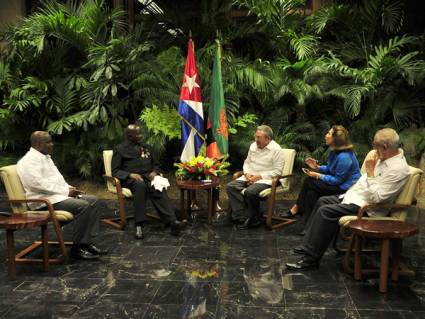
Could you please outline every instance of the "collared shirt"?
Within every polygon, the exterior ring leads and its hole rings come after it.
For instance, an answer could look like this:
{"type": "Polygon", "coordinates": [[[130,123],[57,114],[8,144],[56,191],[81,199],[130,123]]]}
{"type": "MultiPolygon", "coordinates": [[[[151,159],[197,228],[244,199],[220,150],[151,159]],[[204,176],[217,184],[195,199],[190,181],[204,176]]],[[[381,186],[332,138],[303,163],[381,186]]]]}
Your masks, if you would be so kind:
{"type": "MultiPolygon", "coordinates": [[[[24,188],[26,197],[31,199],[44,198],[49,200],[53,204],[60,202],[68,198],[69,190],[70,186],[59,171],[49,155],[45,155],[33,148],[32,148],[17,162],[17,171],[24,188]]],[[[30,209],[34,210],[44,206],[44,204],[34,203],[29,203],[28,205],[30,209]]]]}
{"type": "MultiPolygon", "coordinates": [[[[400,192],[407,181],[410,174],[409,168],[402,150],[400,150],[398,155],[394,156],[383,161],[378,160],[374,170],[374,178],[368,177],[366,173],[362,175],[360,179],[347,191],[342,202],[344,204],[354,204],[361,207],[368,204],[383,203],[392,203],[400,192]]],[[[374,211],[368,211],[369,216],[386,216],[389,210],[376,210],[374,211]]]]}
{"type": "Polygon", "coordinates": [[[158,173],[159,168],[154,157],[152,149],[148,144],[142,143],[139,145],[126,141],[118,145],[114,148],[111,166],[112,170],[112,175],[122,180],[126,180],[131,173],[136,173],[141,175],[147,181],[150,173],[154,171],[158,173]]]}
{"type": "MultiPolygon", "coordinates": [[[[258,148],[255,142],[251,144],[249,150],[248,155],[245,161],[243,166],[243,170],[244,174],[261,175],[262,178],[255,183],[272,184],[272,178],[276,176],[281,175],[283,170],[284,164],[284,157],[283,152],[279,144],[272,140],[269,144],[262,149],[258,148]]],[[[245,176],[241,176],[238,180],[246,181],[245,176]]]]}

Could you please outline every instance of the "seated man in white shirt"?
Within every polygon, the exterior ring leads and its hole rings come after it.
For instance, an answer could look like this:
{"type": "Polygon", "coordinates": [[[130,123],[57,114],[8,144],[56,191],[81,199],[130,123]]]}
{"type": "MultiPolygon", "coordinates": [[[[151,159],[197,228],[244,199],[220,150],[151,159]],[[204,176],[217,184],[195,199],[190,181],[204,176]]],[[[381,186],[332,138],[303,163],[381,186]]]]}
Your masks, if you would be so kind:
{"type": "MultiPolygon", "coordinates": [[[[326,196],[319,199],[312,213],[311,222],[308,227],[303,244],[294,248],[294,252],[303,256],[298,262],[285,264],[288,270],[306,270],[318,267],[321,258],[338,230],[338,224],[339,218],[345,215],[352,215],[356,214],[359,208],[369,204],[386,203],[390,203],[394,201],[407,181],[410,173],[408,165],[402,151],[398,148],[399,144],[399,135],[392,129],[387,128],[377,131],[372,145],[376,152],[376,157],[365,162],[366,172],[344,195],[334,196],[326,196]]],[[[368,216],[385,216],[389,212],[380,210],[378,211],[367,211],[368,216]]]]}
{"type": "MultiPolygon", "coordinates": [[[[92,237],[97,235],[99,227],[100,209],[96,196],[82,195],[80,191],[67,183],[55,165],[51,158],[53,147],[52,137],[47,132],[41,131],[34,131],[31,136],[31,148],[17,164],[17,172],[24,187],[27,198],[43,198],[49,200],[52,204],[54,209],[68,211],[74,215],[74,219],[65,228],[71,229],[73,244],[70,254],[72,258],[88,260],[98,259],[99,255],[103,255],[108,252],[99,248],[94,245],[92,241],[92,237]]],[[[33,210],[45,209],[45,204],[31,203],[28,206],[33,210]]]]}
{"type": "Polygon", "coordinates": [[[232,217],[234,222],[239,224],[238,229],[246,229],[256,227],[261,224],[259,211],[260,205],[260,200],[259,193],[265,189],[270,188],[272,183],[272,178],[281,174],[284,166],[284,156],[281,148],[273,139],[273,130],[268,126],[262,125],[257,128],[255,135],[255,142],[251,144],[249,149],[248,154],[243,166],[243,176],[227,184],[227,191],[232,212],[232,217]],[[244,190],[243,194],[240,192],[244,190]]]}

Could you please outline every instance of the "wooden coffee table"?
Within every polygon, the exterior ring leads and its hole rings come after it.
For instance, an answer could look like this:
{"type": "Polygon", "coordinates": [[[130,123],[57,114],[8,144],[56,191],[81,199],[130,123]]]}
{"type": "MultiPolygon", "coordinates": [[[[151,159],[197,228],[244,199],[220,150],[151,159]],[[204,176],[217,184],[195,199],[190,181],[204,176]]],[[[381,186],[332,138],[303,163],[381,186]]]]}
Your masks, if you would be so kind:
{"type": "Polygon", "coordinates": [[[403,239],[418,233],[418,226],[399,221],[389,220],[369,220],[361,219],[352,221],[347,225],[352,232],[354,237],[355,247],[354,276],[356,280],[361,280],[362,275],[361,258],[362,242],[364,238],[372,238],[382,240],[381,249],[379,291],[383,293],[387,291],[387,282],[389,266],[390,243],[392,247],[392,280],[396,282],[399,278],[400,262],[402,243],[403,239]]]}
{"type": "Polygon", "coordinates": [[[198,190],[206,190],[208,194],[208,224],[212,225],[212,218],[215,214],[216,204],[217,200],[214,195],[214,191],[220,184],[219,178],[216,178],[209,181],[178,180],[176,183],[181,192],[181,210],[183,218],[187,220],[191,210],[190,203],[191,205],[191,191],[198,190]],[[185,202],[185,193],[187,193],[187,199],[185,202]]]}

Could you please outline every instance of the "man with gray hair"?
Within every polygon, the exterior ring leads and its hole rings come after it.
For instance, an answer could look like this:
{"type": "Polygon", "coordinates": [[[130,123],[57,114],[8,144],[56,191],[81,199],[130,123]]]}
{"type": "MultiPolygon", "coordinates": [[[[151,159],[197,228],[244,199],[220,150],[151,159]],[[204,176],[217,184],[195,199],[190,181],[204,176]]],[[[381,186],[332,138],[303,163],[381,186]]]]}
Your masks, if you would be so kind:
{"type": "MultiPolygon", "coordinates": [[[[294,252],[303,256],[298,262],[285,264],[288,270],[306,270],[318,267],[321,258],[338,230],[338,224],[339,218],[345,215],[353,215],[363,206],[371,204],[384,203],[390,203],[394,201],[407,181],[410,173],[408,165],[402,151],[398,148],[399,144],[399,136],[393,129],[385,128],[376,132],[372,145],[375,151],[374,157],[365,162],[366,173],[343,195],[337,196],[326,196],[319,199],[312,213],[311,222],[309,225],[303,244],[294,248],[294,252]]],[[[367,211],[368,216],[385,216],[389,211],[367,211]]]]}
{"type": "Polygon", "coordinates": [[[260,198],[259,193],[265,189],[270,188],[272,183],[272,178],[281,174],[284,166],[284,156],[281,148],[273,139],[273,130],[268,126],[262,125],[257,128],[255,135],[255,142],[251,144],[249,149],[248,154],[243,166],[243,175],[239,178],[227,184],[227,191],[232,211],[232,216],[233,222],[240,224],[237,228],[242,230],[259,226],[261,222],[259,210],[260,204],[260,198]]]}

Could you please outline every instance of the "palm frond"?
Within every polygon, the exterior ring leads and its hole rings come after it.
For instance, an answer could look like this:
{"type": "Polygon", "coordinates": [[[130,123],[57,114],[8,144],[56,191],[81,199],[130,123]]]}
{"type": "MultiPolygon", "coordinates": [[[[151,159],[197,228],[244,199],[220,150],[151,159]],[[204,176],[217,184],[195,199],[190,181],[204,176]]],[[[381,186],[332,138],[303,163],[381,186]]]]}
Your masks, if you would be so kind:
{"type": "Polygon", "coordinates": [[[312,14],[306,19],[307,25],[310,28],[317,34],[321,34],[329,24],[330,24],[334,21],[340,20],[342,16],[344,16],[348,14],[351,8],[347,5],[339,4],[334,4],[336,5],[326,6],[317,11],[312,14]]]}
{"type": "Polygon", "coordinates": [[[382,26],[387,33],[393,33],[398,32],[401,28],[403,24],[404,18],[404,4],[402,1],[394,0],[388,0],[383,2],[382,9],[382,23],[381,21],[382,26]]]}

